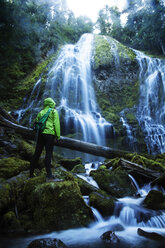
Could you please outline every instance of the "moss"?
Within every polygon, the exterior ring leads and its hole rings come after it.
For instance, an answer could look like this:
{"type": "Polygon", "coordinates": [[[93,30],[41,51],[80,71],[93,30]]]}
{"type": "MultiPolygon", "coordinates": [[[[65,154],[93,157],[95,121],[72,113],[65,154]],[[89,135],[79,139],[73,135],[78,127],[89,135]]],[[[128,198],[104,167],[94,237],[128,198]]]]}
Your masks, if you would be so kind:
{"type": "Polygon", "coordinates": [[[33,223],[33,227],[39,230],[53,230],[64,229],[72,227],[83,226],[89,224],[93,217],[93,215],[89,207],[85,203],[81,194],[77,183],[73,181],[66,181],[62,182],[56,182],[46,183],[39,185],[33,190],[29,204],[31,211],[33,223]]]}
{"type": "Polygon", "coordinates": [[[103,36],[97,35],[95,37],[95,47],[94,64],[94,69],[98,69],[100,67],[105,67],[110,64],[110,62],[113,58],[110,48],[110,44],[109,43],[103,36]]]}
{"type": "Polygon", "coordinates": [[[131,195],[135,193],[135,190],[132,185],[128,175],[125,171],[123,171],[121,167],[117,167],[115,170],[111,171],[107,169],[104,169],[93,171],[92,170],[90,174],[98,184],[100,188],[109,194],[115,197],[121,197],[131,195]]]}
{"type": "Polygon", "coordinates": [[[75,165],[82,164],[82,159],[80,158],[76,158],[74,159],[62,159],[59,161],[60,165],[69,170],[72,170],[73,169],[75,165]]]}
{"type": "Polygon", "coordinates": [[[99,191],[91,193],[90,196],[90,205],[96,208],[104,217],[112,215],[114,211],[114,199],[104,192],[105,191],[100,190],[99,191]]]}
{"type": "MultiPolygon", "coordinates": [[[[41,76],[41,87],[43,88],[45,84],[45,75],[47,74],[49,67],[54,60],[57,56],[59,52],[58,50],[57,53],[49,57],[43,61],[39,63],[29,75],[25,78],[19,81],[14,88],[11,97],[9,97],[3,101],[3,107],[7,110],[13,110],[13,108],[14,106],[14,109],[18,109],[21,105],[23,101],[23,98],[27,95],[32,91],[34,85],[41,76]],[[17,97],[14,96],[16,95],[17,97]]],[[[13,71],[14,75],[18,74],[17,73],[17,71],[13,71]]]]}
{"type": "Polygon", "coordinates": [[[31,159],[33,155],[35,150],[34,145],[33,145],[29,143],[24,140],[20,140],[18,144],[17,149],[19,153],[19,155],[22,159],[26,160],[31,161],[31,159]]]}
{"type": "Polygon", "coordinates": [[[4,229],[8,232],[13,232],[20,231],[22,229],[20,223],[20,222],[16,217],[15,213],[12,211],[8,211],[10,212],[5,213],[2,218],[3,225],[2,223],[3,229],[4,229]]]}
{"type": "Polygon", "coordinates": [[[10,193],[11,189],[9,184],[5,183],[1,184],[0,185],[0,213],[3,213],[4,210],[7,210],[10,204],[10,193]]]}
{"type": "Polygon", "coordinates": [[[86,172],[84,166],[85,165],[79,164],[75,166],[74,167],[71,171],[73,173],[85,173],[86,172]]]}
{"type": "Polygon", "coordinates": [[[143,166],[146,168],[147,168],[160,172],[164,172],[165,170],[165,168],[163,164],[150,158],[148,158],[144,156],[140,155],[136,153],[132,153],[134,154],[127,154],[127,158],[131,160],[133,162],[143,166]]]}
{"type": "Polygon", "coordinates": [[[18,158],[12,157],[8,158],[4,158],[0,160],[0,177],[5,178],[9,178],[17,175],[21,172],[25,170],[29,169],[29,164],[30,166],[29,162],[22,160],[18,158]]]}
{"type": "Polygon", "coordinates": [[[94,64],[94,69],[96,70],[99,68],[106,67],[111,65],[115,66],[116,60],[116,56],[119,56],[119,58],[118,58],[120,62],[127,60],[127,62],[132,61],[134,61],[136,57],[136,55],[133,50],[123,45],[114,39],[113,38],[99,35],[95,35],[95,40],[94,38],[95,45],[94,64]]]}
{"type": "Polygon", "coordinates": [[[107,161],[106,161],[105,165],[107,169],[108,167],[108,169],[112,167],[113,170],[117,168],[119,165],[120,167],[120,158],[116,157],[118,158],[111,159],[107,161]]]}
{"type": "Polygon", "coordinates": [[[90,193],[94,192],[98,190],[99,189],[94,186],[90,184],[84,180],[78,177],[78,178],[75,179],[79,186],[81,193],[84,197],[85,194],[85,196],[90,194],[90,193]]]}

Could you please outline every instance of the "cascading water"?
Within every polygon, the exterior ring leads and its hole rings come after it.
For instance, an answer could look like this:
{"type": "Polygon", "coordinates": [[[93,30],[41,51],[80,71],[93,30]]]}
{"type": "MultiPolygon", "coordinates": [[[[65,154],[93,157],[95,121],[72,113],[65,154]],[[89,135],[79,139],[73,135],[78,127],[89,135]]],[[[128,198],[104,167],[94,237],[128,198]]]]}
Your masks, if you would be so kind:
{"type": "Polygon", "coordinates": [[[165,152],[165,65],[164,61],[156,58],[151,58],[138,51],[135,51],[137,55],[137,59],[139,63],[140,67],[140,73],[139,77],[140,81],[140,92],[139,103],[137,113],[137,118],[145,136],[145,141],[147,145],[148,152],[153,154],[156,153],[161,153],[165,152]]]}
{"type": "MultiPolygon", "coordinates": [[[[92,54],[93,34],[84,34],[76,45],[66,45],[62,50],[58,58],[50,70],[48,76],[43,95],[43,99],[50,96],[59,104],[57,109],[60,115],[62,126],[62,130],[64,134],[73,134],[74,138],[78,138],[86,141],[95,143],[101,145],[106,145],[106,138],[105,138],[107,130],[111,131],[113,126],[103,118],[99,112],[99,108],[97,104],[91,78],[91,64],[92,54]]],[[[39,111],[39,105],[41,108],[41,101],[38,101],[38,97],[37,94],[35,100],[31,101],[32,95],[36,93],[35,89],[39,84],[40,81],[38,81],[35,86],[31,94],[30,98],[24,106],[24,109],[21,110],[22,114],[27,110],[32,109],[33,117],[35,110],[39,111]]],[[[30,119],[30,124],[32,119],[33,119],[31,114],[30,119]]],[[[18,116],[21,116],[20,111],[18,116]]]]}
{"type": "MultiPolygon", "coordinates": [[[[130,177],[137,188],[138,197],[126,197],[118,199],[116,202],[113,216],[109,218],[104,219],[96,208],[92,208],[93,213],[96,217],[96,221],[87,227],[65,230],[37,236],[15,239],[13,240],[7,239],[7,244],[10,244],[9,248],[21,248],[26,247],[33,240],[43,238],[56,238],[62,240],[66,244],[68,248],[84,248],[88,247],[93,248],[103,248],[107,247],[126,248],[160,248],[163,243],[160,244],[160,242],[148,239],[138,235],[137,231],[139,227],[140,228],[145,231],[150,232],[155,232],[165,236],[165,211],[156,211],[144,208],[142,205],[144,198],[152,188],[151,188],[150,184],[144,185],[141,189],[135,179],[130,175],[130,177]],[[114,244],[109,243],[108,246],[101,241],[100,237],[105,231],[113,230],[117,236],[120,240],[120,243],[114,244]]],[[[95,169],[92,163],[86,165],[87,176],[89,175],[88,171],[95,169]]],[[[84,199],[88,205],[89,203],[89,196],[84,196],[84,199]]],[[[3,237],[2,242],[4,248],[6,243],[3,243],[3,237]]]]}

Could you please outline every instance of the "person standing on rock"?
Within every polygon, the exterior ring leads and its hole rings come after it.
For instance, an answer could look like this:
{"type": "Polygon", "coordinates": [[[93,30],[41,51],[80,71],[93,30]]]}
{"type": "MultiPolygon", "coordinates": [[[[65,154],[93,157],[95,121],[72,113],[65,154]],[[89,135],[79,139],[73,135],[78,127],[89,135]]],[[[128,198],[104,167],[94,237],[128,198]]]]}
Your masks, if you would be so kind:
{"type": "Polygon", "coordinates": [[[51,162],[53,150],[54,142],[55,139],[58,140],[60,139],[60,125],[59,116],[57,111],[55,108],[55,103],[53,99],[49,97],[44,100],[44,104],[43,108],[38,114],[35,120],[36,124],[49,110],[49,114],[44,128],[42,132],[38,132],[36,148],[35,147],[35,152],[32,158],[30,165],[30,177],[34,177],[34,170],[44,147],[45,147],[46,153],[44,162],[46,170],[48,180],[54,179],[54,176],[52,175],[51,166],[51,162]]]}

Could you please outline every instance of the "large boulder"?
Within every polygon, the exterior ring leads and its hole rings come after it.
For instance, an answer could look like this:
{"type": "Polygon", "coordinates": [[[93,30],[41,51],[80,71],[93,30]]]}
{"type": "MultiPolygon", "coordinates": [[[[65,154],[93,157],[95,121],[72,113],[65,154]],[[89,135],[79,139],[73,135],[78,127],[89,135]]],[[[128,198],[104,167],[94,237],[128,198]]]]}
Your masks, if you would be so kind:
{"type": "Polygon", "coordinates": [[[164,194],[160,191],[155,190],[151,190],[148,194],[144,200],[143,205],[148,208],[151,209],[156,210],[165,209],[165,195],[162,195],[164,194]]]}
{"type": "Polygon", "coordinates": [[[106,169],[99,169],[95,171],[91,171],[90,175],[92,176],[102,190],[106,191],[109,194],[113,196],[118,198],[119,197],[130,196],[136,193],[136,191],[134,187],[132,186],[131,181],[127,173],[120,167],[118,167],[113,171],[106,169]]]}
{"type": "MultiPolygon", "coordinates": [[[[33,188],[31,192],[29,192],[27,206],[27,210],[30,211],[31,223],[31,228],[39,231],[43,230],[47,231],[64,229],[88,225],[93,219],[93,214],[89,206],[86,205],[80,191],[78,184],[75,181],[70,180],[66,181],[58,182],[53,182],[38,184],[33,188]]],[[[28,188],[28,185],[25,187],[28,188]]]]}

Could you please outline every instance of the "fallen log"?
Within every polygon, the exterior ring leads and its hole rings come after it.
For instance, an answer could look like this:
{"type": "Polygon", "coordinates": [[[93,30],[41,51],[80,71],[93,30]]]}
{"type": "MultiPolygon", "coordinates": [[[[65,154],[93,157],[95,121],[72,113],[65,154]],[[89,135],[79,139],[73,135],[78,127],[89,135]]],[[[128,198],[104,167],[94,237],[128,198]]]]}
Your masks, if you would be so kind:
{"type": "Polygon", "coordinates": [[[120,160],[120,165],[121,163],[122,167],[133,172],[142,176],[143,176],[147,177],[151,179],[155,179],[161,176],[164,173],[160,173],[156,171],[146,168],[143,166],[133,162],[131,162],[122,158],[120,160]]]}
{"type": "MultiPolygon", "coordinates": [[[[129,152],[120,150],[113,149],[109,147],[101,146],[95,144],[82,141],[65,137],[61,136],[59,141],[55,140],[54,143],[55,147],[56,146],[67,148],[72,150],[76,150],[82,152],[91,154],[102,157],[107,158],[123,157],[129,152]]],[[[36,138],[36,134],[33,130],[33,129],[25,127],[15,123],[10,120],[6,119],[5,117],[0,114],[0,125],[6,128],[9,128],[15,130],[15,132],[29,139],[35,140],[34,139],[36,138]]]]}

